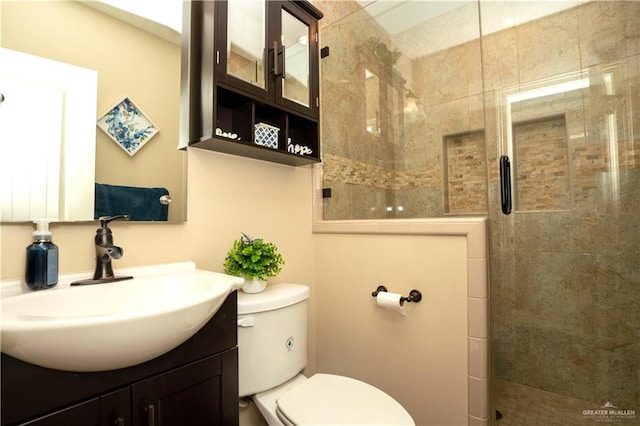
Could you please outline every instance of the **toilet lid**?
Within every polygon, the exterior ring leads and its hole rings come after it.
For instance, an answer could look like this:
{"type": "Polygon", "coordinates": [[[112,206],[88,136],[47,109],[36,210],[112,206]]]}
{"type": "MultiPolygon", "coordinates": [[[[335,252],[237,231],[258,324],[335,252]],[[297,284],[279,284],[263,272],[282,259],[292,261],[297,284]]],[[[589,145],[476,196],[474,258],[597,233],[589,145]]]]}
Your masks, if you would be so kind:
{"type": "Polygon", "coordinates": [[[364,382],[350,378],[341,376],[324,374],[316,374],[280,397],[277,402],[278,411],[291,423],[297,425],[354,425],[358,424],[375,425],[414,425],[413,420],[407,411],[396,401],[386,393],[364,382]]]}

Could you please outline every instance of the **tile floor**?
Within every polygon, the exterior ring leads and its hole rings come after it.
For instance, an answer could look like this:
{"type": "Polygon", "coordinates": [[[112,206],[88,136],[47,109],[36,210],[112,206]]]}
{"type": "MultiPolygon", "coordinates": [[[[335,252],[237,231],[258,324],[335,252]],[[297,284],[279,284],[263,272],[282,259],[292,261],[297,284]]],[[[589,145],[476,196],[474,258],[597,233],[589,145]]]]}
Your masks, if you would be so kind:
{"type": "Polygon", "coordinates": [[[601,409],[602,404],[572,398],[522,385],[500,380],[495,380],[495,390],[494,394],[496,409],[500,411],[503,417],[496,422],[496,426],[581,426],[585,425],[596,426],[601,424],[640,425],[640,413],[622,418],[614,416],[599,416],[591,414],[582,414],[586,410],[596,410],[601,409]]]}

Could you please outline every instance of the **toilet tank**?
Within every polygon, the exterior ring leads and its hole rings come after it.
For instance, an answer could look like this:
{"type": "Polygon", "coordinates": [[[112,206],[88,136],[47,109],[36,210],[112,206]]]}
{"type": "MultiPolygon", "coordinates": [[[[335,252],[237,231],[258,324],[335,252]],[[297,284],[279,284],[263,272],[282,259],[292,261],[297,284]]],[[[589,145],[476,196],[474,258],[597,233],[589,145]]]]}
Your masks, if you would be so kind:
{"type": "Polygon", "coordinates": [[[255,294],[238,293],[238,342],[239,372],[239,397],[252,395],[275,387],[294,377],[307,365],[307,318],[309,291],[308,286],[297,284],[276,284],[267,286],[265,291],[255,294]]]}

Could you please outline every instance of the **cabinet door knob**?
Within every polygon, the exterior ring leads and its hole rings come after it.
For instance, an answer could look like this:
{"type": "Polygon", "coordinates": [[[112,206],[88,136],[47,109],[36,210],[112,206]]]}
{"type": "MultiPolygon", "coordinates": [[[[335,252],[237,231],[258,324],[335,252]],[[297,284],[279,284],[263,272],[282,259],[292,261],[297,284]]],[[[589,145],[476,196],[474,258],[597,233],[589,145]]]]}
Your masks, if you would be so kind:
{"type": "Polygon", "coordinates": [[[125,426],[125,421],[123,417],[118,417],[118,418],[114,420],[113,424],[116,426],[125,426]]]}
{"type": "Polygon", "coordinates": [[[274,40],[273,43],[273,66],[272,70],[275,77],[285,77],[285,48],[284,44],[280,50],[279,46],[278,41],[274,40]],[[281,62],[279,59],[279,56],[282,56],[281,62]]]}
{"type": "Polygon", "coordinates": [[[155,406],[152,404],[148,404],[145,406],[145,410],[147,413],[147,417],[148,423],[147,421],[148,426],[155,426],[155,406]]]}

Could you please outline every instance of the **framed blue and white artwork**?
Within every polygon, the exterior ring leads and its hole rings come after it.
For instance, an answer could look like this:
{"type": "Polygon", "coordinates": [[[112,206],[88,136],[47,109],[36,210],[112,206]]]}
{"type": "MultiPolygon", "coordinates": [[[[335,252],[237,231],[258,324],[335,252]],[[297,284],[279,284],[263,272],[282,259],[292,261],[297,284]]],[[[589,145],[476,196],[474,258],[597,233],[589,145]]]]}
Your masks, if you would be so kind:
{"type": "Polygon", "coordinates": [[[159,132],[159,128],[151,121],[129,97],[124,97],[98,119],[97,124],[99,128],[103,131],[121,148],[131,156],[141,149],[149,140],[159,132]]]}

